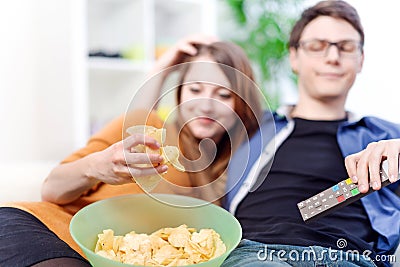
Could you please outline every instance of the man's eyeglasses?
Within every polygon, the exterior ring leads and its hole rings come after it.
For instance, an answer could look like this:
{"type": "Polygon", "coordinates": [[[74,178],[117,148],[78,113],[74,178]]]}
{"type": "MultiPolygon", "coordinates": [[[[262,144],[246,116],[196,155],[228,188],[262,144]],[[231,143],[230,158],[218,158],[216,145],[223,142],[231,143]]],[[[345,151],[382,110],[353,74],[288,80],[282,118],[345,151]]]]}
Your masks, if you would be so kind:
{"type": "Polygon", "coordinates": [[[296,47],[297,48],[302,48],[305,52],[307,54],[311,56],[319,57],[323,57],[327,56],[330,46],[336,46],[341,56],[350,57],[354,57],[360,54],[362,47],[361,43],[359,41],[351,40],[344,40],[337,42],[330,42],[326,40],[312,39],[313,40],[300,41],[296,47]]]}

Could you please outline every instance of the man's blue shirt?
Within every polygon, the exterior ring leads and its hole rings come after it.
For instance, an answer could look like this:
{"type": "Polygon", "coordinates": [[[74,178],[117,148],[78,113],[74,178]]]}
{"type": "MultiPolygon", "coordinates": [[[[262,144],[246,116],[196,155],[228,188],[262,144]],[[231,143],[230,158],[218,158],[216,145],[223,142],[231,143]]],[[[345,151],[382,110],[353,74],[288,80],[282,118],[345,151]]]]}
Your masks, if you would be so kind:
{"type": "MultiPolygon", "coordinates": [[[[227,196],[224,204],[226,209],[234,213],[241,200],[251,191],[261,183],[265,177],[258,177],[259,171],[267,164],[271,164],[275,152],[280,145],[290,134],[294,127],[294,122],[286,116],[287,112],[278,112],[273,114],[266,112],[262,122],[260,130],[250,139],[248,143],[244,143],[235,153],[228,166],[227,196]]],[[[400,197],[394,192],[400,184],[397,182],[388,186],[361,199],[369,218],[372,227],[379,235],[376,246],[377,254],[393,253],[399,243],[400,229],[400,197]]],[[[337,133],[337,140],[343,156],[347,156],[365,149],[369,143],[389,139],[400,138],[400,125],[396,124],[374,117],[364,117],[359,119],[351,118],[339,126],[337,133]]]]}

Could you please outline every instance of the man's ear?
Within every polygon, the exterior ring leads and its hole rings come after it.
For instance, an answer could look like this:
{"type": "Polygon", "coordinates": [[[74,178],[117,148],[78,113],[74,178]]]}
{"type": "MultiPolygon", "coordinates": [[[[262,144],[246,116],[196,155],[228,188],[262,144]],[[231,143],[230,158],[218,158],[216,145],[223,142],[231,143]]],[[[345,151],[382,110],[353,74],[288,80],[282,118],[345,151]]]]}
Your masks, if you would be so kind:
{"type": "Polygon", "coordinates": [[[298,60],[297,49],[293,48],[295,47],[290,47],[289,50],[289,59],[292,71],[296,74],[298,74],[298,60]]]}
{"type": "Polygon", "coordinates": [[[358,68],[357,73],[360,73],[362,69],[364,61],[364,52],[362,52],[361,56],[358,63],[358,68]]]}

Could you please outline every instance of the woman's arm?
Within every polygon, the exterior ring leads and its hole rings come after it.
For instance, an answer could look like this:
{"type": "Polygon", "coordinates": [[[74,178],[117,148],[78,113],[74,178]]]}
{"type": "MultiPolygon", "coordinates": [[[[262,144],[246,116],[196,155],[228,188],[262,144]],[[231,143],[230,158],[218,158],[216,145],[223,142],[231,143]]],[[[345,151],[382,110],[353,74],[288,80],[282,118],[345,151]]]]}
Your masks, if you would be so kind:
{"type": "Polygon", "coordinates": [[[66,204],[71,202],[80,197],[82,193],[93,187],[97,183],[102,182],[114,185],[124,184],[132,182],[132,177],[139,177],[157,174],[167,171],[167,165],[160,165],[156,167],[143,167],[139,164],[160,164],[163,160],[159,154],[154,154],[136,153],[134,147],[139,144],[143,144],[157,150],[160,146],[155,139],[139,134],[135,134],[127,138],[123,141],[117,142],[104,150],[90,154],[78,160],[68,163],[61,164],[53,169],[44,182],[42,188],[42,200],[52,202],[58,204],[66,204]]]}
{"type": "MultiPolygon", "coordinates": [[[[102,182],[115,185],[128,183],[132,182],[132,176],[139,177],[165,172],[168,166],[162,165],[155,168],[151,167],[149,168],[137,167],[137,164],[159,163],[163,161],[159,154],[148,155],[143,153],[135,153],[130,149],[138,144],[145,144],[151,147],[160,147],[154,139],[138,135],[127,137],[124,141],[108,140],[110,144],[114,144],[103,150],[96,152],[92,152],[84,157],[68,163],[64,163],[54,168],[45,180],[42,187],[42,199],[51,202],[58,204],[65,204],[73,201],[80,197],[82,193],[93,187],[97,183],[102,182]]],[[[148,76],[153,77],[146,82],[149,90],[141,90],[136,97],[138,101],[134,103],[135,110],[144,109],[149,111],[155,107],[154,105],[159,97],[161,92],[163,82],[168,72],[163,73],[156,75],[166,69],[182,62],[184,54],[194,55],[198,52],[193,44],[208,44],[217,41],[216,37],[198,34],[184,38],[170,49],[160,58],[157,61],[148,76]]],[[[108,136],[117,133],[112,131],[120,131],[120,127],[114,126],[105,128],[101,136],[108,136]]]]}

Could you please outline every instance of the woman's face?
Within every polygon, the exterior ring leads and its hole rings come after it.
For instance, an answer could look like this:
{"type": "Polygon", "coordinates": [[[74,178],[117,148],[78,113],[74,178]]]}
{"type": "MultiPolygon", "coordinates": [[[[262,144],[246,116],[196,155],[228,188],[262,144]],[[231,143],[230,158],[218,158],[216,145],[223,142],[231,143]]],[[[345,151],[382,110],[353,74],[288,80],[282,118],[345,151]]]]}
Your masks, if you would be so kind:
{"type": "MultiPolygon", "coordinates": [[[[206,68],[200,63],[198,67],[194,64],[189,70],[185,78],[185,83],[182,87],[181,94],[180,113],[183,119],[195,137],[199,139],[210,138],[216,142],[218,142],[226,131],[232,128],[236,121],[237,116],[234,109],[234,95],[230,89],[230,83],[223,72],[218,66],[208,63],[206,68]],[[211,75],[209,79],[204,79],[204,71],[209,73],[205,75],[211,75]],[[199,71],[203,73],[197,78],[199,71]]],[[[201,56],[195,61],[210,62],[214,61],[211,57],[201,56]]]]}

